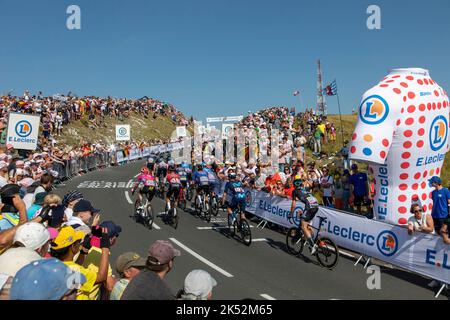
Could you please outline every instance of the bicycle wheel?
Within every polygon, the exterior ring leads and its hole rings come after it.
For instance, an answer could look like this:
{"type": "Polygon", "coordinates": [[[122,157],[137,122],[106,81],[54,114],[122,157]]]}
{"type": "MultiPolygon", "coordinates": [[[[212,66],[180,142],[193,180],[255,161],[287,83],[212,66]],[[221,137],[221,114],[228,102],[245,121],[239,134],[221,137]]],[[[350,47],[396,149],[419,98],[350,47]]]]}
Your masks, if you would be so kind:
{"type": "Polygon", "coordinates": [[[232,237],[234,237],[234,236],[236,232],[236,226],[234,219],[232,215],[228,215],[228,224],[229,232],[232,237]]]}
{"type": "Polygon", "coordinates": [[[141,215],[138,208],[141,206],[141,201],[138,199],[137,199],[134,204],[134,211],[133,218],[137,223],[139,220],[139,218],[141,215]]]}
{"type": "Polygon", "coordinates": [[[152,206],[149,203],[146,208],[146,213],[145,222],[146,226],[150,229],[152,229],[153,224],[154,220],[154,215],[152,206]]]}
{"type": "Polygon", "coordinates": [[[189,187],[186,193],[186,199],[189,201],[191,201],[193,196],[193,192],[192,188],[189,187]]]}
{"type": "Polygon", "coordinates": [[[185,211],[186,209],[187,203],[185,199],[183,199],[179,201],[179,206],[181,210],[185,211]]]}
{"type": "Polygon", "coordinates": [[[339,257],[339,250],[337,246],[331,239],[323,237],[324,238],[320,238],[315,242],[318,246],[317,250],[315,254],[320,265],[331,270],[337,265],[339,257]]]}
{"type": "Polygon", "coordinates": [[[174,229],[177,229],[179,221],[179,216],[177,211],[175,207],[172,210],[172,227],[173,225],[174,229]]]}
{"type": "Polygon", "coordinates": [[[296,227],[291,227],[288,231],[286,235],[286,245],[289,253],[295,255],[299,255],[302,253],[304,246],[304,242],[302,230],[296,227]]]}
{"type": "Polygon", "coordinates": [[[242,220],[240,221],[241,225],[240,232],[242,241],[249,247],[252,241],[252,237],[249,222],[248,224],[247,220],[242,220]]]}
{"type": "Polygon", "coordinates": [[[218,197],[216,196],[212,198],[211,209],[213,215],[216,216],[218,215],[219,209],[218,197]]]}
{"type": "Polygon", "coordinates": [[[204,212],[205,220],[209,223],[211,220],[211,210],[210,210],[208,202],[205,201],[204,204],[204,212]]]}

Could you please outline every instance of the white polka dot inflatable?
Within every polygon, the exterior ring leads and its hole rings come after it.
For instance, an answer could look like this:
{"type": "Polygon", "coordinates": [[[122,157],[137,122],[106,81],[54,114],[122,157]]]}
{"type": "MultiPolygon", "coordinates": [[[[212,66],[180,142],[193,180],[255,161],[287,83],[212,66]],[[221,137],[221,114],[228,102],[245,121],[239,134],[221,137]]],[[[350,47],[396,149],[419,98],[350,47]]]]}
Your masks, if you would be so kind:
{"type": "Polygon", "coordinates": [[[375,186],[374,213],[377,220],[384,221],[392,224],[405,225],[411,214],[409,210],[412,203],[419,202],[423,207],[425,213],[431,213],[432,206],[431,195],[432,188],[428,185],[428,180],[433,176],[440,176],[445,156],[449,149],[448,140],[449,118],[449,100],[446,93],[430,76],[427,70],[414,68],[393,70],[377,85],[365,93],[358,111],[358,119],[350,147],[350,159],[370,163],[370,173],[375,177],[375,186]]]}

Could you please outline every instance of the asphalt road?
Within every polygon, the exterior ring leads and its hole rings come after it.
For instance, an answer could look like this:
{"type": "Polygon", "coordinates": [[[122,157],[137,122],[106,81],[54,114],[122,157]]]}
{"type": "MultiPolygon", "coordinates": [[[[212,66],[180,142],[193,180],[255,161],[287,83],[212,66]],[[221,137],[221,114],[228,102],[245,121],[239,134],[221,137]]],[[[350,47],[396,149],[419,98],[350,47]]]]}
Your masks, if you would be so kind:
{"type": "MultiPolygon", "coordinates": [[[[301,258],[290,255],[285,248],[285,236],[273,230],[257,228],[257,223],[252,222],[252,236],[254,240],[249,247],[228,236],[226,216],[222,210],[209,224],[191,213],[180,211],[180,223],[176,230],[163,222],[161,217],[155,217],[156,227],[150,230],[135,222],[130,216],[133,212],[133,208],[130,188],[86,188],[87,181],[128,182],[137,174],[143,161],[118,167],[112,167],[89,173],[66,182],[65,186],[58,187],[55,192],[62,195],[69,190],[78,188],[95,207],[101,210],[102,221],[111,220],[120,225],[123,230],[116,244],[111,250],[111,264],[114,270],[115,260],[122,252],[133,251],[145,256],[151,243],[159,239],[169,239],[181,252],[181,256],[175,259],[174,268],[168,275],[166,279],[175,294],[183,285],[185,276],[193,269],[205,269],[217,280],[218,284],[213,291],[213,299],[255,299],[259,300],[268,299],[286,300],[295,299],[434,299],[435,291],[426,287],[429,280],[413,274],[383,266],[381,268],[381,289],[369,290],[367,286],[368,275],[361,264],[354,266],[356,259],[341,255],[337,267],[331,271],[320,267],[315,259],[301,258]]],[[[162,213],[164,209],[163,201],[155,197],[152,203],[155,213],[162,213]]],[[[448,299],[442,294],[439,299],[448,299]]]]}

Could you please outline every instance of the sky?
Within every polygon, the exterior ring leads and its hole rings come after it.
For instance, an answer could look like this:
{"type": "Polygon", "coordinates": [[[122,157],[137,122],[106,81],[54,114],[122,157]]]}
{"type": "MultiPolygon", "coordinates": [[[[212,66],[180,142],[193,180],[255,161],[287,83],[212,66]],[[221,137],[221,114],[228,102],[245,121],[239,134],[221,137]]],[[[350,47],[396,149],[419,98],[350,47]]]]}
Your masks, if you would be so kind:
{"type": "MultiPolygon", "coordinates": [[[[450,21],[448,17],[450,1],[446,0],[385,0],[306,1],[300,0],[131,0],[125,1],[105,0],[42,0],[38,1],[0,0],[0,94],[13,89],[13,94],[20,95],[26,88],[34,93],[41,91],[47,95],[72,91],[77,94],[137,98],[147,95],[173,104],[186,114],[201,120],[207,117],[244,115],[268,106],[295,106],[298,112],[316,104],[317,59],[321,60],[325,84],[336,78],[343,113],[349,113],[359,105],[362,94],[387,74],[390,69],[404,67],[420,67],[430,70],[431,77],[448,91],[450,87],[450,21]],[[81,10],[81,30],[67,30],[67,6],[77,4],[81,10]],[[368,30],[366,22],[370,15],[366,11],[370,4],[377,4],[381,10],[381,30],[368,30]],[[292,95],[297,89],[301,92],[300,98],[292,95]]],[[[328,97],[328,114],[338,113],[338,106],[335,97],[328,97]]]]}

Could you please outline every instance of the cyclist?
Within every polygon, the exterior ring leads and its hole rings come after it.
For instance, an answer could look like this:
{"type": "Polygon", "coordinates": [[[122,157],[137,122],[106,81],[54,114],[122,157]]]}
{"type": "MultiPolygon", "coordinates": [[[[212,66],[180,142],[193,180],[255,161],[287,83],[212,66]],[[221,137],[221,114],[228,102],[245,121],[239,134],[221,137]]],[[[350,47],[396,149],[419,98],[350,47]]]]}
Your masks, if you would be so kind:
{"type": "Polygon", "coordinates": [[[176,207],[178,204],[178,200],[181,187],[182,187],[180,179],[180,175],[176,172],[176,170],[175,166],[169,166],[168,172],[166,179],[169,185],[169,188],[166,197],[167,208],[171,209],[170,204],[170,199],[172,195],[174,195],[175,205],[176,207]]]}
{"type": "Polygon", "coordinates": [[[153,198],[155,193],[156,181],[154,176],[152,175],[147,167],[143,167],[140,172],[140,174],[137,178],[135,183],[132,189],[132,194],[134,195],[136,189],[139,184],[140,184],[144,185],[142,187],[139,191],[139,198],[141,205],[143,202],[143,196],[144,194],[147,198],[149,202],[151,202],[153,198]]]}
{"type": "Polygon", "coordinates": [[[295,189],[292,193],[292,199],[291,212],[288,216],[289,220],[293,216],[296,206],[296,201],[301,201],[305,207],[303,211],[301,210],[298,211],[298,217],[303,216],[301,220],[301,228],[309,246],[311,250],[311,254],[315,253],[317,249],[312,239],[312,235],[310,227],[311,222],[317,213],[319,208],[317,199],[310,193],[306,191],[303,187],[303,182],[300,175],[294,176],[294,182],[293,182],[295,189]]]}
{"type": "Polygon", "coordinates": [[[148,160],[147,165],[147,167],[152,175],[155,175],[156,167],[154,160],[151,156],[148,160]]]}
{"type": "MultiPolygon", "coordinates": [[[[232,197],[231,201],[227,204],[227,211],[229,217],[235,209],[236,210],[239,206],[240,210],[240,220],[245,220],[246,219],[244,210],[246,205],[246,195],[241,181],[237,180],[237,176],[234,169],[228,169],[228,182],[226,183],[224,193],[222,197],[222,205],[224,205],[228,194],[232,197]]],[[[240,223],[239,226],[240,229],[240,223]]]]}
{"type": "Polygon", "coordinates": [[[218,195],[220,190],[220,182],[218,177],[212,166],[212,162],[208,162],[207,167],[203,170],[207,173],[209,181],[209,193],[211,196],[218,195]]]}
{"type": "MultiPolygon", "coordinates": [[[[196,199],[198,195],[204,194],[203,193],[208,196],[210,185],[209,187],[209,182],[208,173],[203,170],[203,166],[204,165],[201,164],[197,165],[197,170],[193,175],[193,181],[197,188],[196,189],[196,193],[194,197],[194,199],[196,199]]],[[[194,204],[195,202],[197,200],[194,200],[194,204]]]]}
{"type": "Polygon", "coordinates": [[[187,171],[186,173],[186,168],[181,165],[178,165],[176,169],[176,171],[180,177],[180,181],[183,189],[186,190],[187,190],[188,176],[187,171]]]}
{"type": "Polygon", "coordinates": [[[168,165],[164,160],[165,159],[161,158],[158,164],[157,169],[157,174],[156,176],[159,183],[160,187],[164,185],[165,182],[164,179],[166,177],[167,173],[168,165]]]}

